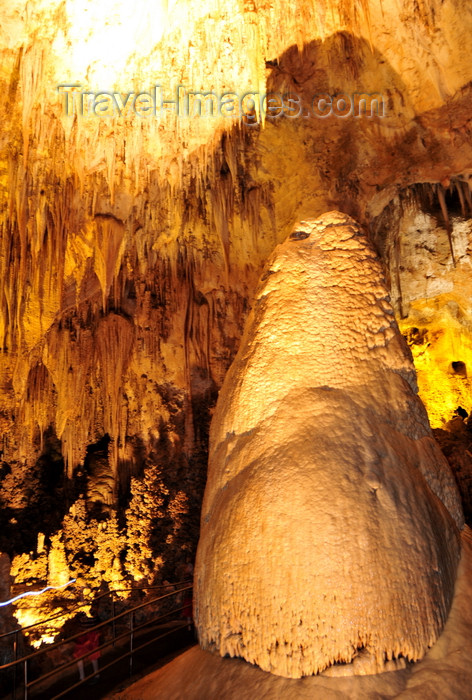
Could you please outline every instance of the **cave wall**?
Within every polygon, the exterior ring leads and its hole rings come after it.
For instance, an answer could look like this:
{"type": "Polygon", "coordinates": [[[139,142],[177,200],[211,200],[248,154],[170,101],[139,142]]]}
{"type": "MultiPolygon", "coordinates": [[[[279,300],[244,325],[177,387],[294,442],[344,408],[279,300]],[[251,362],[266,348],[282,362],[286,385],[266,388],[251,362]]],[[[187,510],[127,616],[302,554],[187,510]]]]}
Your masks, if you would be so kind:
{"type": "MultiPolygon", "coordinates": [[[[37,532],[62,533],[55,547],[64,548],[71,573],[83,572],[98,564],[94,586],[107,569],[91,546],[100,523],[118,512],[117,529],[125,532],[111,558],[117,571],[133,572],[131,549],[143,534],[129,524],[139,518],[140,489],[160,496],[164,512],[177,503],[165,528],[150,527],[145,539],[159,565],[135,565],[152,581],[171,556],[164,542],[171,537],[173,557],[193,551],[205,473],[208,426],[217,392],[236,351],[262,265],[276,244],[285,238],[295,220],[337,207],[370,229],[400,191],[422,181],[447,187],[448,178],[460,178],[468,189],[472,165],[470,130],[472,68],[465,47],[471,30],[472,10],[465,0],[393,3],[355,0],[293,3],[253,1],[118,3],[111,7],[82,0],[15,2],[1,9],[0,124],[0,372],[2,469],[2,532],[10,553],[37,551],[37,532]],[[157,118],[143,118],[135,114],[65,113],[64,83],[77,83],[80,90],[142,91],[161,84],[165,99],[174,100],[176,84],[190,89],[293,93],[308,104],[315,93],[377,92],[385,96],[385,117],[262,118],[248,108],[242,119],[174,115],[172,106],[157,118]],[[88,522],[91,530],[79,545],[70,533],[88,522]]],[[[145,516],[162,522],[149,505],[145,516]]]]}

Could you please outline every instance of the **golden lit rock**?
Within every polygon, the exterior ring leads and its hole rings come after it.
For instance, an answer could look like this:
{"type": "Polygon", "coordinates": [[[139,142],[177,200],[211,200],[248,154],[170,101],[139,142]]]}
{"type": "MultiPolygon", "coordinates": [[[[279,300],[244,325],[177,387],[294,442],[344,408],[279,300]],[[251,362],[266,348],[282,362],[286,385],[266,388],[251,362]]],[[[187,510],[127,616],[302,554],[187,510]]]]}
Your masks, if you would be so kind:
{"type": "Polygon", "coordinates": [[[472,394],[468,371],[472,366],[472,312],[470,275],[471,271],[472,229],[471,221],[472,201],[468,177],[451,181],[445,191],[442,186],[421,185],[401,191],[375,223],[376,238],[388,268],[393,306],[399,319],[399,325],[411,348],[416,369],[420,395],[428,413],[432,428],[444,428],[460,406],[467,413],[472,412],[472,394]]]}

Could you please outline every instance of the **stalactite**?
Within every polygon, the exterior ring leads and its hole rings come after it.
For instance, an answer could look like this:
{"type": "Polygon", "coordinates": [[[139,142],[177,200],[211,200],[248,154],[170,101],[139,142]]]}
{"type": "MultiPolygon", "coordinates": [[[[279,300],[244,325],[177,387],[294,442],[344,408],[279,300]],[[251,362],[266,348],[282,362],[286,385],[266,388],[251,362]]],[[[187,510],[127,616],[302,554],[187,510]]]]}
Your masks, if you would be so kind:
{"type": "Polygon", "coordinates": [[[42,79],[44,56],[44,48],[40,43],[26,50],[23,56],[21,67],[21,76],[23,100],[23,110],[22,114],[23,126],[23,155],[24,163],[28,161],[31,121],[31,117],[34,105],[37,98],[42,79]]]}
{"type": "Polygon", "coordinates": [[[452,234],[452,228],[448,213],[445,197],[444,187],[440,184],[437,187],[437,193],[439,202],[444,220],[447,233],[453,266],[455,267],[456,263],[453,245],[452,234]]]}
{"type": "Polygon", "coordinates": [[[88,399],[87,388],[94,361],[93,336],[90,328],[81,328],[74,317],[70,315],[61,322],[53,326],[47,336],[47,341],[43,352],[44,362],[47,366],[57,388],[57,399],[55,403],[55,419],[56,433],[63,442],[64,455],[68,476],[72,476],[72,470],[84,459],[86,446],[90,440],[90,435],[93,429],[93,403],[88,399]]]}
{"type": "Polygon", "coordinates": [[[226,188],[224,183],[227,176],[221,175],[221,183],[217,183],[211,193],[211,205],[216,229],[220,239],[223,258],[227,277],[230,271],[229,246],[229,226],[230,212],[227,207],[231,204],[227,197],[227,192],[231,192],[231,182],[226,188]]]}
{"type": "Polygon", "coordinates": [[[35,429],[39,430],[40,443],[39,448],[40,453],[42,453],[44,444],[44,433],[49,426],[54,423],[55,387],[50,374],[45,366],[42,362],[38,362],[30,370],[26,384],[26,392],[22,399],[19,418],[23,425],[27,426],[28,430],[23,433],[23,445],[22,449],[26,453],[30,452],[31,446],[34,436],[35,429]]]}
{"type": "Polygon", "coordinates": [[[471,196],[472,188],[472,181],[470,177],[469,177],[464,185],[464,190],[467,201],[469,206],[469,210],[472,215],[472,194],[471,196]]]}
{"type": "Polygon", "coordinates": [[[462,216],[465,217],[466,215],[466,205],[463,188],[463,183],[458,180],[454,183],[458,193],[459,197],[462,216]]]}
{"type": "Polygon", "coordinates": [[[404,312],[402,295],[401,276],[400,272],[401,258],[401,250],[400,252],[401,244],[400,233],[398,233],[394,240],[393,245],[394,252],[393,259],[393,265],[395,273],[395,277],[397,288],[398,297],[397,300],[400,316],[402,318],[407,314],[404,312]]]}
{"type": "Polygon", "coordinates": [[[111,215],[95,214],[95,219],[92,230],[91,235],[94,242],[94,268],[102,288],[103,307],[106,312],[107,309],[107,298],[113,281],[117,279],[126,243],[126,232],[123,222],[111,215]]]}
{"type": "Polygon", "coordinates": [[[112,460],[112,467],[113,473],[116,477],[119,463],[119,451],[125,440],[125,433],[123,429],[123,422],[126,426],[126,420],[123,421],[122,404],[124,400],[122,389],[124,378],[129,362],[135,339],[135,330],[133,324],[122,316],[111,313],[101,319],[95,333],[95,339],[103,384],[104,428],[113,441],[112,460]]]}

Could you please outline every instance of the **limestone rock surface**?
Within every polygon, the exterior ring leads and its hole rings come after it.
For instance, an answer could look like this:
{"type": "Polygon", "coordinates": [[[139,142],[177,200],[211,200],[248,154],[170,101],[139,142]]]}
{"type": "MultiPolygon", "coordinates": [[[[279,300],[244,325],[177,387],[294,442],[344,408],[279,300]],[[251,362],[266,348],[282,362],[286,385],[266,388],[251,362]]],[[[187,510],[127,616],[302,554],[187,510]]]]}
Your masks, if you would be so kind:
{"type": "Polygon", "coordinates": [[[431,434],[426,412],[419,398],[411,355],[397,327],[376,254],[364,233],[349,216],[332,211],[315,220],[302,221],[272,255],[263,274],[238,353],[221,390],[211,428],[208,478],[204,500],[195,581],[195,615],[201,646],[244,659],[278,675],[296,677],[316,673],[337,662],[349,663],[363,653],[372,656],[371,670],[381,670],[386,661],[402,657],[417,661],[436,640],[446,620],[452,597],[459,554],[458,531],[464,523],[457,488],[446,461],[431,434]]]}

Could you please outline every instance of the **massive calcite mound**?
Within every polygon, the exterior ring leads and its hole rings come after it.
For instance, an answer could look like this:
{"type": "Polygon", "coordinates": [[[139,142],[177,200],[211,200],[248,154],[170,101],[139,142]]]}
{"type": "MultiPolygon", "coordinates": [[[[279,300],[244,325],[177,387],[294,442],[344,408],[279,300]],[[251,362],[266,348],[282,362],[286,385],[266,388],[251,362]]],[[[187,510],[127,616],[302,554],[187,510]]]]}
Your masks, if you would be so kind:
{"type": "Polygon", "coordinates": [[[431,435],[426,411],[417,396],[413,363],[394,319],[378,260],[367,239],[352,219],[336,211],[301,223],[283,244],[277,247],[263,275],[239,351],[222,387],[212,425],[209,467],[196,569],[196,621],[202,646],[240,657],[278,675],[296,677],[317,673],[336,662],[349,662],[369,654],[377,671],[391,658],[419,659],[436,640],[449,612],[459,554],[458,530],[462,525],[462,513],[455,483],[446,462],[431,435]]]}

